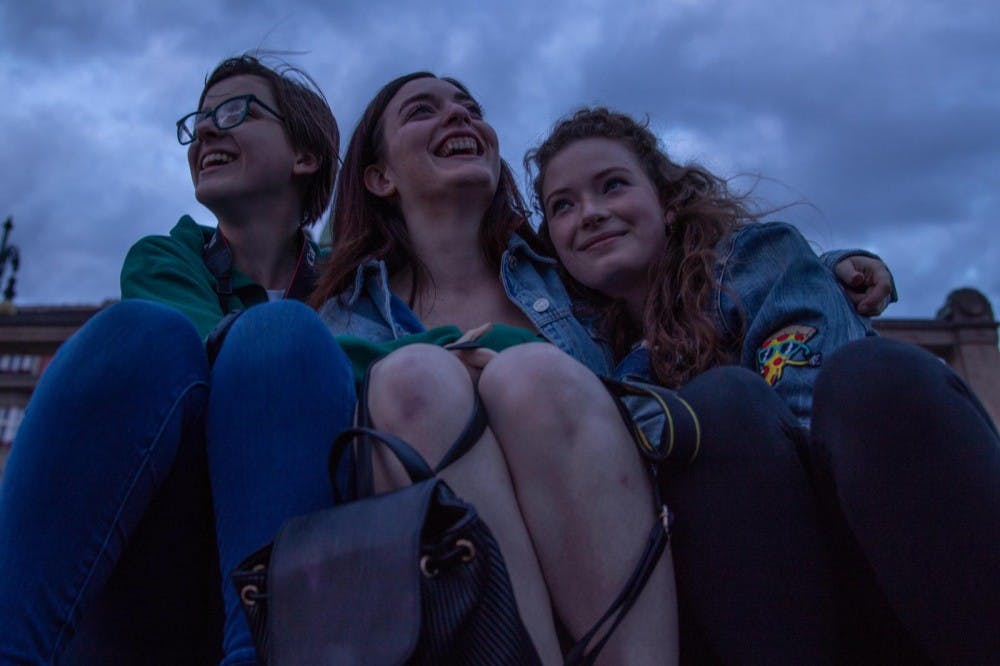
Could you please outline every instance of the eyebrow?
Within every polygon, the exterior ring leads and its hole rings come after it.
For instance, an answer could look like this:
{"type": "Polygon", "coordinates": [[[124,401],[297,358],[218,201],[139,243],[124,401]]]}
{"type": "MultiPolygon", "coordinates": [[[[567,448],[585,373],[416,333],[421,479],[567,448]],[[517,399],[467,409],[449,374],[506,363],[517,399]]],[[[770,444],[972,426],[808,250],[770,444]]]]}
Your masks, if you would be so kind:
{"type": "MultiPolygon", "coordinates": [[[[422,101],[437,102],[439,98],[431,93],[418,93],[406,99],[400,104],[399,111],[399,115],[402,115],[403,111],[411,104],[422,101]]],[[[478,102],[468,94],[464,93],[459,90],[455,94],[452,99],[456,101],[470,101],[478,107],[480,106],[478,102]]]]}
{"type": "Polygon", "coordinates": [[[205,113],[213,111],[221,105],[239,98],[256,97],[250,93],[243,93],[245,94],[232,95],[221,100],[213,106],[206,106],[209,104],[207,99],[203,102],[202,107],[197,110],[199,112],[205,113]]]}

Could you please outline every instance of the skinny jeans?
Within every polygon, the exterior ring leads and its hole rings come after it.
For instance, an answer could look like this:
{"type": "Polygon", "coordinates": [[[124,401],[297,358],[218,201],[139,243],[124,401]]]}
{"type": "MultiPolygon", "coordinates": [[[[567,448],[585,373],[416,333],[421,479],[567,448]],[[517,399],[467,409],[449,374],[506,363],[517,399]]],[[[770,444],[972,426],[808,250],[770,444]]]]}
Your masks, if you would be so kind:
{"type": "Polygon", "coordinates": [[[40,379],[17,434],[0,487],[0,613],[4,627],[0,634],[0,663],[73,663],[207,663],[218,657],[221,608],[204,449],[204,412],[208,397],[209,371],[203,346],[192,324],[174,309],[143,301],[124,301],[100,312],[60,348],[40,379]]]}
{"type": "Polygon", "coordinates": [[[22,423],[0,486],[0,613],[5,625],[0,635],[0,663],[217,663],[223,653],[223,621],[226,635],[250,639],[227,574],[248,553],[271,539],[284,518],[314,508],[300,500],[299,484],[327,500],[330,488],[324,472],[303,469],[296,478],[253,448],[280,447],[288,454],[311,444],[308,457],[314,462],[351,418],[355,394],[346,359],[314,312],[299,302],[285,301],[251,307],[234,324],[211,371],[200,337],[187,319],[169,307],[130,299],[99,313],[62,347],[41,379],[22,423]]]}
{"type": "Polygon", "coordinates": [[[225,607],[224,664],[256,664],[252,639],[234,586],[228,581],[231,573],[242,560],[274,539],[283,522],[291,517],[331,506],[332,490],[325,463],[334,438],[352,422],[356,396],[348,359],[317,315],[301,303],[285,301],[250,308],[233,323],[214,365],[206,426],[208,458],[214,502],[225,607]],[[235,422],[246,426],[233,428],[235,422]]]}
{"type": "Polygon", "coordinates": [[[1000,582],[994,574],[1000,564],[1000,442],[995,426],[968,387],[941,361],[917,347],[881,338],[869,338],[852,343],[826,358],[817,383],[811,432],[801,429],[783,402],[757,375],[739,368],[717,368],[695,379],[678,392],[697,410],[703,429],[703,450],[691,466],[668,464],[662,469],[663,494],[676,514],[673,547],[680,614],[682,663],[990,663],[1000,655],[1000,632],[995,631],[995,618],[1000,617],[1000,582]]]}

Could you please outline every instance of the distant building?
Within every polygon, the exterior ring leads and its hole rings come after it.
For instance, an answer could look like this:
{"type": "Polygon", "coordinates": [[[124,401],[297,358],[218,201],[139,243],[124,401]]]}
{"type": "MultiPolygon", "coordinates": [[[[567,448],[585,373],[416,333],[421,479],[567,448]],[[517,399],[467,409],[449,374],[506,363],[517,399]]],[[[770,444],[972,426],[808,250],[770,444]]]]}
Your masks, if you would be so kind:
{"type": "Polygon", "coordinates": [[[0,310],[0,476],[15,435],[29,400],[40,376],[47,366],[59,345],[109,302],[98,306],[26,306],[14,308],[6,302],[0,310]]]}
{"type": "MultiPolygon", "coordinates": [[[[922,346],[947,362],[976,392],[995,422],[1000,423],[1000,349],[998,345],[998,325],[992,307],[984,295],[975,289],[967,288],[953,291],[934,319],[905,319],[883,318],[875,320],[875,326],[882,335],[922,346]]],[[[0,475],[26,407],[37,382],[59,345],[102,308],[108,305],[109,301],[99,306],[28,306],[0,309],[0,475]]]]}

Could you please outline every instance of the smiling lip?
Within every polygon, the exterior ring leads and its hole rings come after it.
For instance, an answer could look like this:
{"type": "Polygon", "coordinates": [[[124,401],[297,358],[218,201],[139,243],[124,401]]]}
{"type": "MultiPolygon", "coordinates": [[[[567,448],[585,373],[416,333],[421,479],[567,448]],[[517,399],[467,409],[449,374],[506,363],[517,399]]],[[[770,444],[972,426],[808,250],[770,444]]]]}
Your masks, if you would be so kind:
{"type": "Polygon", "coordinates": [[[203,171],[222,166],[232,163],[236,158],[236,156],[226,151],[216,150],[210,150],[203,153],[199,160],[199,170],[203,171]]]}
{"type": "Polygon", "coordinates": [[[623,231],[610,231],[599,234],[587,239],[578,249],[581,251],[585,251],[605,241],[622,236],[626,233],[623,231]]]}

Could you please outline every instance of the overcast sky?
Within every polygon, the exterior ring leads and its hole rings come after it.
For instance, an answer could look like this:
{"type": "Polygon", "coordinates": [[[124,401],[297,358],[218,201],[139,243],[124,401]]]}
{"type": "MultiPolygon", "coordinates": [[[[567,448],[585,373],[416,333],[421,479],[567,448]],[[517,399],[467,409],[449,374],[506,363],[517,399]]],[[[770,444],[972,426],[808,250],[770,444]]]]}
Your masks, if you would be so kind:
{"type": "Polygon", "coordinates": [[[184,151],[175,141],[175,120],[195,107],[205,76],[220,59],[257,47],[298,52],[285,58],[309,71],[324,90],[347,137],[374,91],[397,75],[422,68],[456,77],[469,85],[497,129],[504,157],[518,169],[525,150],[539,141],[557,118],[579,105],[600,103],[648,118],[675,159],[698,161],[722,176],[761,175],[757,191],[769,205],[805,201],[778,216],[799,226],[818,250],[859,246],[881,253],[896,275],[901,300],[886,314],[899,317],[932,317],[951,289],[975,285],[1000,309],[1000,1],[933,1],[659,0],[654,2],[555,0],[502,3],[248,0],[141,2],[134,0],[0,2],[0,165],[0,219],[14,215],[13,241],[21,250],[17,303],[96,303],[118,295],[119,268],[129,246],[142,235],[167,233],[183,212],[209,225],[215,221],[193,198],[184,151]]]}

